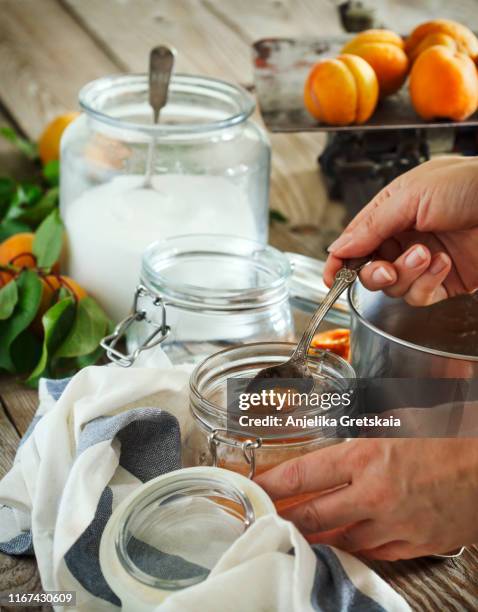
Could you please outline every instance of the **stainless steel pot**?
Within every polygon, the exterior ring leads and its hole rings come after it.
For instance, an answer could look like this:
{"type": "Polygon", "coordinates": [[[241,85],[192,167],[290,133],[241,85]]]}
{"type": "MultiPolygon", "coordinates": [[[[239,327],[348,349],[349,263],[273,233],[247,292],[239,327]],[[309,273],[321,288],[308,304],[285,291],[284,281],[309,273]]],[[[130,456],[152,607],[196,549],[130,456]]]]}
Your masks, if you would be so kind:
{"type": "Polygon", "coordinates": [[[381,292],[370,292],[357,282],[350,288],[348,296],[351,318],[351,345],[352,363],[358,377],[409,378],[478,378],[478,296],[459,296],[428,307],[411,307],[401,299],[389,298],[381,292]]]}

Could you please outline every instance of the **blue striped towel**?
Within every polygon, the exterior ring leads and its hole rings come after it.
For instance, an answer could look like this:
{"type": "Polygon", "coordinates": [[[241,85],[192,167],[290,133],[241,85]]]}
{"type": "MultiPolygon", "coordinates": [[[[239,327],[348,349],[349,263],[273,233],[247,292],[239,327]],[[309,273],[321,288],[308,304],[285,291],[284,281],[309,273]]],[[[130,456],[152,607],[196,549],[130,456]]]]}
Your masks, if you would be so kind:
{"type": "MultiPolygon", "coordinates": [[[[115,507],[132,491],[146,481],[181,467],[181,436],[187,436],[190,428],[188,412],[188,369],[179,367],[159,369],[143,368],[89,367],[70,379],[59,381],[41,380],[39,408],[19,447],[14,465],[0,484],[0,551],[13,555],[36,554],[44,590],[74,590],[77,595],[76,609],[91,612],[117,609],[122,604],[103,577],[99,562],[99,543],[104,528],[115,507]]],[[[275,516],[266,516],[255,523],[225,554],[214,568],[197,568],[209,576],[204,582],[174,594],[158,609],[169,611],[237,612],[267,610],[282,612],[395,611],[410,610],[404,600],[376,574],[355,558],[325,546],[309,546],[293,525],[275,516]]],[[[168,571],[169,556],[139,541],[135,554],[145,565],[162,563],[162,571],[168,571]]]]}

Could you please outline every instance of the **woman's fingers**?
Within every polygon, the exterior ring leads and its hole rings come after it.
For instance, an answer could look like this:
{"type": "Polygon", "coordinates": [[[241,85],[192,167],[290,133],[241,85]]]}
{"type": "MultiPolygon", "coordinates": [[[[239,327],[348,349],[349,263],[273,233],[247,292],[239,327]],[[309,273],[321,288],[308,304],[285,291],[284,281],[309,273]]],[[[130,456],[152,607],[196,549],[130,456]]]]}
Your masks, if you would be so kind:
{"type": "Polygon", "coordinates": [[[333,445],[283,463],[272,469],[256,477],[255,481],[262,486],[273,500],[289,498],[303,493],[322,492],[349,483],[352,476],[352,468],[349,462],[345,460],[345,455],[348,451],[348,443],[333,445]]]}
{"type": "MultiPolygon", "coordinates": [[[[377,249],[378,259],[365,267],[360,276],[361,280],[369,289],[374,290],[381,289],[385,286],[395,283],[396,277],[394,269],[390,264],[399,257],[403,250],[398,240],[392,238],[387,240],[377,249]],[[371,279],[373,271],[379,268],[379,264],[385,264],[386,273],[378,272],[378,277],[375,281],[371,279]]],[[[333,283],[334,277],[339,268],[343,266],[343,260],[330,254],[326,262],[324,273],[324,281],[329,287],[333,283]]]]}
{"type": "Polygon", "coordinates": [[[284,510],[281,514],[285,519],[294,523],[303,534],[311,534],[319,532],[326,531],[353,524],[368,518],[366,511],[357,502],[355,498],[351,487],[347,485],[342,488],[284,510]]]}
{"type": "MultiPolygon", "coordinates": [[[[415,244],[410,247],[393,262],[382,260],[373,261],[360,272],[360,279],[365,287],[373,291],[381,290],[391,297],[403,297],[411,306],[425,306],[447,298],[448,294],[444,284],[452,269],[452,263],[450,257],[444,252],[436,253],[432,256],[428,247],[421,244],[415,244]]],[[[331,255],[327,263],[327,276],[323,276],[329,285],[333,280],[333,274],[342,264],[342,260],[331,255]]]]}
{"type": "Polygon", "coordinates": [[[442,300],[448,297],[447,291],[442,284],[450,272],[452,264],[449,256],[444,253],[436,253],[433,257],[427,270],[413,282],[403,297],[410,305],[417,306],[425,306],[442,300]]]}
{"type": "Polygon", "coordinates": [[[431,255],[429,249],[423,245],[413,245],[392,263],[382,260],[373,262],[364,268],[361,272],[360,277],[363,284],[370,290],[382,290],[391,297],[395,297],[404,296],[409,290],[414,282],[426,271],[430,264],[431,260],[431,255]]]}
{"type": "Polygon", "coordinates": [[[379,260],[371,263],[363,268],[360,274],[360,278],[364,286],[373,291],[384,289],[396,283],[398,279],[398,275],[393,264],[387,261],[379,260]]]}
{"type": "Polygon", "coordinates": [[[323,533],[317,533],[311,536],[307,537],[310,543],[317,543],[329,545],[352,553],[372,549],[377,549],[387,544],[390,540],[390,531],[388,527],[381,525],[375,520],[367,519],[354,524],[350,524],[346,527],[337,529],[323,533]]]}
{"type": "Polygon", "coordinates": [[[361,551],[361,555],[371,560],[392,561],[396,561],[402,559],[409,559],[427,555],[433,552],[413,545],[406,541],[401,541],[399,540],[386,543],[382,545],[369,550],[367,549],[361,551]]]}
{"type": "Polygon", "coordinates": [[[408,249],[396,260],[393,265],[397,274],[397,281],[385,289],[385,293],[391,297],[400,297],[405,295],[413,283],[426,271],[430,264],[432,256],[429,249],[421,244],[415,244],[408,249]]]}

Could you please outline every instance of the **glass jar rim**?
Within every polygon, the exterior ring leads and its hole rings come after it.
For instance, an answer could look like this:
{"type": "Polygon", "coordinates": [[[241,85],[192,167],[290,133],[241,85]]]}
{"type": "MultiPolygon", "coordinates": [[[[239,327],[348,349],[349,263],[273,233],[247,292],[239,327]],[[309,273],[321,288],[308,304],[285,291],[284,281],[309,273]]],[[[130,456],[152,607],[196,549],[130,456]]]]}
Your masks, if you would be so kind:
{"type": "Polygon", "coordinates": [[[122,510],[114,543],[117,556],[124,570],[136,580],[148,586],[166,591],[173,591],[185,588],[204,580],[204,574],[187,578],[160,578],[150,574],[139,567],[131,557],[128,551],[128,543],[130,538],[136,536],[128,531],[131,524],[140,519],[147,509],[169,500],[185,499],[195,496],[202,497],[210,501],[216,496],[220,499],[228,500],[241,508],[239,513],[234,511],[233,507],[227,504],[227,513],[236,518],[242,523],[245,532],[255,521],[256,517],[254,501],[250,499],[248,493],[242,489],[236,474],[232,476],[224,470],[216,468],[208,468],[200,467],[173,471],[151,482],[144,485],[138,494],[132,496],[130,503],[122,510]]]}
{"type": "Polygon", "coordinates": [[[247,120],[255,109],[255,103],[253,99],[243,87],[222,80],[209,77],[175,73],[171,78],[169,90],[169,102],[175,93],[196,93],[211,101],[220,100],[229,104],[231,109],[228,116],[214,121],[196,123],[168,124],[160,123],[156,125],[124,120],[104,111],[102,104],[127,87],[134,91],[144,91],[146,102],[148,91],[148,74],[121,74],[105,76],[92,81],[85,85],[79,92],[79,104],[83,111],[90,116],[113,127],[158,136],[166,136],[186,134],[200,134],[223,129],[237,125],[247,120]]]}
{"type": "Polygon", "coordinates": [[[230,235],[214,234],[187,234],[164,239],[151,244],[143,254],[142,262],[141,279],[152,292],[160,294],[163,299],[171,301],[175,306],[206,312],[250,310],[269,307],[288,299],[288,290],[287,283],[291,273],[291,266],[286,256],[275,248],[253,240],[230,235]],[[164,271],[180,264],[182,258],[206,257],[210,257],[211,261],[227,258],[232,265],[241,258],[257,276],[260,272],[267,272],[268,278],[256,287],[225,287],[215,288],[174,281],[164,276],[164,271]]]}
{"type": "MultiPolygon", "coordinates": [[[[227,427],[220,427],[221,423],[225,425],[227,417],[227,407],[215,403],[205,397],[201,390],[201,384],[209,384],[213,378],[213,367],[214,361],[218,361],[216,367],[218,375],[227,380],[228,374],[226,363],[230,365],[230,374],[239,377],[241,373],[240,368],[244,369],[254,363],[260,364],[260,368],[281,363],[291,356],[297,344],[285,342],[258,342],[229,347],[209,356],[196,366],[191,375],[189,384],[192,414],[205,428],[212,431],[219,429],[227,430],[227,427]],[[207,419],[215,420],[219,427],[208,424],[207,419]],[[277,362],[271,360],[278,357],[277,362]],[[264,358],[271,358],[270,362],[264,358]],[[256,354],[256,362],[253,361],[256,354]]],[[[311,348],[308,357],[309,366],[323,362],[336,373],[343,372],[337,379],[351,381],[352,387],[355,387],[356,375],[352,366],[341,357],[329,351],[311,348]]],[[[292,444],[294,439],[309,437],[312,430],[308,428],[298,432],[288,434],[292,444]]],[[[302,411],[300,416],[309,417],[315,416],[318,412],[317,407],[302,411]]],[[[276,438],[284,439],[284,432],[269,437],[272,444],[276,438]]],[[[266,436],[261,436],[263,442],[269,438],[266,436]]],[[[321,432],[321,427],[317,427],[317,433],[321,432]]]]}

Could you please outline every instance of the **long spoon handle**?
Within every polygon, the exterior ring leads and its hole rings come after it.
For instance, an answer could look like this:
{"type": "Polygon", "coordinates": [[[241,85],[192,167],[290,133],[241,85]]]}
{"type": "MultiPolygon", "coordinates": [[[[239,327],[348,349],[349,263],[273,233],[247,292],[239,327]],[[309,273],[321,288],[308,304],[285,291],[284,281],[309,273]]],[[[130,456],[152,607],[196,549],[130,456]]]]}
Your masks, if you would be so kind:
{"type": "Polygon", "coordinates": [[[346,260],[344,262],[344,266],[337,271],[334,282],[326,296],[315,312],[301,338],[290,360],[299,361],[306,361],[309,348],[317,329],[321,322],[343,291],[356,280],[361,269],[372,260],[373,254],[369,256],[346,260]]]}
{"type": "MultiPolygon", "coordinates": [[[[161,45],[152,49],[150,54],[149,69],[149,103],[153,110],[153,121],[156,126],[159,122],[160,110],[166,105],[170,80],[174,64],[175,52],[169,47],[161,45]]],[[[144,187],[151,188],[154,163],[154,154],[156,143],[156,136],[154,133],[149,144],[144,182],[144,187]]]]}
{"type": "Polygon", "coordinates": [[[345,289],[354,282],[358,275],[356,271],[345,268],[341,268],[337,273],[333,284],[323,301],[315,312],[301,338],[291,358],[293,361],[302,361],[306,359],[309,348],[318,327],[325,316],[345,289]]]}

